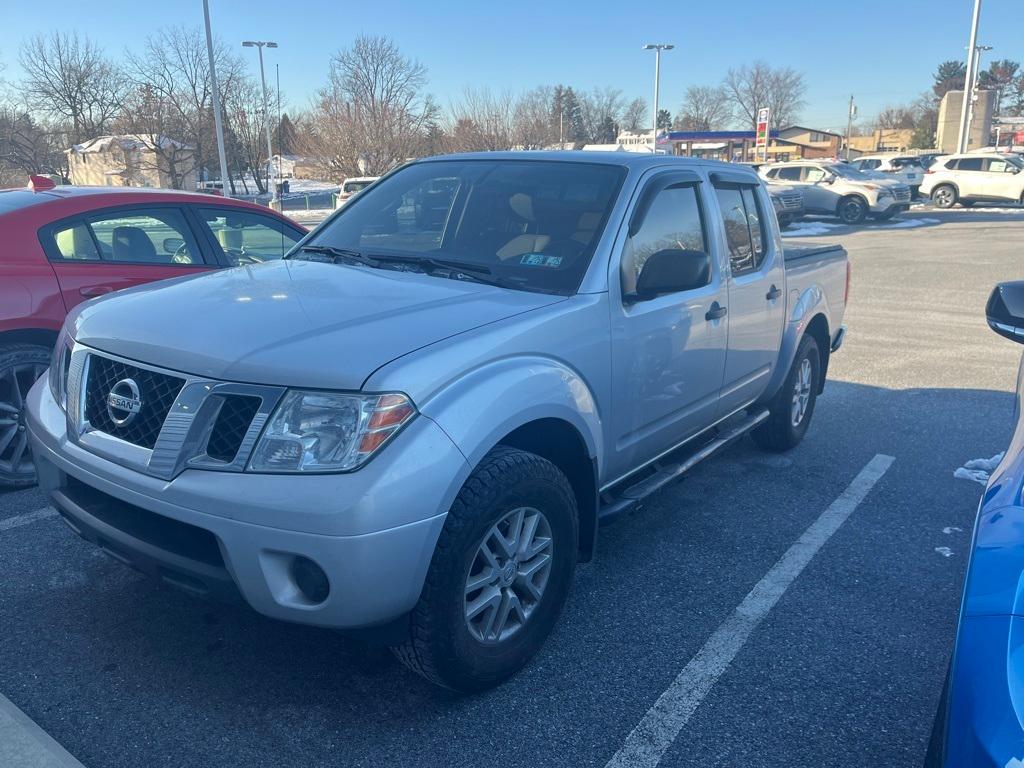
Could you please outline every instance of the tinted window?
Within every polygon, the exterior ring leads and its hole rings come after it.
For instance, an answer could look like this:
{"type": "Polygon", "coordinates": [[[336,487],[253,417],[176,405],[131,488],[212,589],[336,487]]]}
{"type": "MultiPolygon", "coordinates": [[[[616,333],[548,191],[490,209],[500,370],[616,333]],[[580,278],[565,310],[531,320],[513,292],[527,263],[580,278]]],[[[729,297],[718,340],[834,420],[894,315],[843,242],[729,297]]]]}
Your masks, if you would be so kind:
{"type": "Polygon", "coordinates": [[[640,228],[626,243],[621,260],[621,276],[624,295],[635,291],[637,279],[644,264],[652,254],[662,250],[676,250],[707,251],[706,239],[696,187],[692,184],[684,184],[663,189],[653,200],[640,228]]]}
{"type": "MultiPolygon", "coordinates": [[[[398,171],[352,198],[339,215],[317,231],[309,244],[359,251],[367,256],[380,255],[424,256],[488,268],[490,278],[509,288],[571,294],[576,289],[590,261],[626,170],[619,165],[527,160],[453,160],[415,163],[398,171]]],[[[437,276],[469,279],[464,273],[432,267],[395,265],[392,261],[386,268],[414,268],[437,276]]]]}
{"type": "Polygon", "coordinates": [[[111,215],[89,217],[86,221],[98,244],[102,258],[121,262],[175,264],[202,264],[202,259],[199,250],[194,242],[189,228],[181,212],[173,209],[125,212],[111,215]]]}
{"type": "Polygon", "coordinates": [[[983,158],[977,157],[979,158],[961,158],[958,162],[957,169],[961,171],[982,171],[983,158]]]}
{"type": "Polygon", "coordinates": [[[201,209],[200,214],[230,262],[235,266],[262,262],[281,258],[303,236],[279,220],[256,213],[231,209],[201,209]]]}
{"type": "Polygon", "coordinates": [[[53,230],[53,236],[57,249],[62,258],[72,260],[99,260],[100,256],[95,243],[88,228],[84,223],[79,222],[53,230]]]}
{"type": "Polygon", "coordinates": [[[758,270],[764,259],[766,237],[759,203],[756,198],[752,187],[729,186],[716,186],[716,193],[721,211],[726,239],[729,248],[731,269],[734,276],[758,270]]]}
{"type": "Polygon", "coordinates": [[[792,167],[784,167],[778,170],[778,178],[790,181],[800,181],[802,174],[802,168],[798,166],[792,167]]]}

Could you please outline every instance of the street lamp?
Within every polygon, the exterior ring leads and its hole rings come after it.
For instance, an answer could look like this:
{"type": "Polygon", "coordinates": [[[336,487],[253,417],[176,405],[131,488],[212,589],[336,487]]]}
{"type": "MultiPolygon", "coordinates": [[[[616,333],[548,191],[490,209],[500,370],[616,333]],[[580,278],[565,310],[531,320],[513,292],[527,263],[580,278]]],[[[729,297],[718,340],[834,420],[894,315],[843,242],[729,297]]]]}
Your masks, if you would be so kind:
{"type": "Polygon", "coordinates": [[[268,175],[271,187],[271,201],[277,200],[276,171],[274,167],[272,156],[271,133],[267,90],[265,76],[263,54],[263,48],[278,48],[277,43],[268,41],[242,41],[242,47],[258,47],[263,99],[264,116],[266,131],[269,171],[268,175]]]}
{"type": "MultiPolygon", "coordinates": [[[[974,115],[975,101],[977,100],[978,84],[980,73],[981,56],[982,52],[994,50],[992,46],[982,45],[975,45],[973,53],[974,60],[973,67],[973,78],[971,83],[969,92],[965,94],[965,98],[969,98],[966,133],[967,133],[966,143],[969,145],[971,127],[974,115]]],[[[983,141],[987,144],[988,137],[983,137],[983,141]]]]}
{"type": "Polygon", "coordinates": [[[659,105],[660,65],[660,58],[662,50],[673,50],[674,44],[660,44],[644,44],[643,50],[655,50],[655,82],[654,87],[652,149],[652,153],[657,154],[657,148],[656,139],[657,133],[657,125],[659,105]]]}

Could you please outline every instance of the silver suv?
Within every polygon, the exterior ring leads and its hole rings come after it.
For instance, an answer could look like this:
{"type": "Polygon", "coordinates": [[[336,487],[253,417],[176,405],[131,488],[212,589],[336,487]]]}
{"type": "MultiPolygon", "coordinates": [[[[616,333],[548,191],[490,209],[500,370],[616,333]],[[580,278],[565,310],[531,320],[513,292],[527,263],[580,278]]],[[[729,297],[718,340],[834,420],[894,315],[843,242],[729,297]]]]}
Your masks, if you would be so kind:
{"type": "Polygon", "coordinates": [[[761,166],[758,172],[771,183],[779,182],[799,188],[804,194],[804,207],[807,213],[836,216],[846,224],[859,224],[869,216],[878,220],[889,219],[901,212],[908,210],[911,199],[910,188],[902,184],[873,179],[846,164],[832,161],[796,161],[761,166]]]}

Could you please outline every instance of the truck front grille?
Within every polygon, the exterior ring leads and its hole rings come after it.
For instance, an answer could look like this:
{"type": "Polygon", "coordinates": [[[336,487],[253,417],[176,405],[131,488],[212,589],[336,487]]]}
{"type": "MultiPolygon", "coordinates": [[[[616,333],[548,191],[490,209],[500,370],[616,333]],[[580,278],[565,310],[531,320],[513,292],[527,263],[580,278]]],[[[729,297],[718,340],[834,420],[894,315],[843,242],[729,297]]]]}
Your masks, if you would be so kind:
{"type": "Polygon", "coordinates": [[[206,452],[208,456],[219,461],[233,462],[237,454],[262,401],[259,397],[239,395],[226,395],[209,438],[206,452]]]}
{"type": "Polygon", "coordinates": [[[153,371],[98,355],[92,354],[89,359],[85,393],[85,418],[96,429],[136,445],[150,449],[154,447],[168,413],[184,384],[184,379],[153,371]],[[140,410],[131,420],[121,426],[114,422],[108,410],[108,397],[116,384],[125,380],[133,380],[139,390],[140,410]]]}

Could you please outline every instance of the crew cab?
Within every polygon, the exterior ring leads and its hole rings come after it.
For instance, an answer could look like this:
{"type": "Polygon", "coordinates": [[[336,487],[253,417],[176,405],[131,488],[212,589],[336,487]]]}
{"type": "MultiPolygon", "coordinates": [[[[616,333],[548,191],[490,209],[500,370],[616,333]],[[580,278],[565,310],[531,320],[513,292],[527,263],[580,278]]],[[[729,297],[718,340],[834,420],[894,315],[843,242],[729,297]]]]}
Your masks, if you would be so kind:
{"type": "Polygon", "coordinates": [[[839,246],[784,251],[765,186],[752,171],[724,163],[628,153],[510,152],[435,157],[403,165],[351,200],[300,243],[284,260],[127,291],[81,307],[65,323],[48,377],[29,393],[28,424],[42,489],[76,532],[144,573],[192,593],[242,600],[267,617],[359,632],[391,645],[403,662],[432,682],[460,691],[498,684],[526,664],[549,634],[569,594],[576,565],[595,555],[600,519],[621,513],[745,433],[771,452],[791,449],[805,436],[833,354],[843,341],[849,276],[846,252],[839,246]]]}
{"type": "Polygon", "coordinates": [[[778,182],[798,187],[804,193],[804,207],[807,213],[836,216],[845,224],[859,224],[868,216],[883,221],[909,209],[912,191],[906,185],[872,178],[844,163],[832,161],[793,161],[760,166],[759,173],[770,183],[778,182]]]}
{"type": "Polygon", "coordinates": [[[202,194],[138,188],[57,186],[47,177],[33,176],[27,188],[0,190],[0,231],[5,239],[0,259],[0,487],[21,487],[34,483],[35,474],[24,428],[24,398],[34,381],[47,365],[58,333],[68,311],[87,299],[152,281],[279,258],[303,236],[307,230],[268,209],[255,204],[202,194]]]}
{"type": "Polygon", "coordinates": [[[997,153],[965,153],[938,158],[925,174],[921,189],[922,194],[930,195],[935,205],[940,208],[950,208],[958,203],[964,207],[969,207],[978,202],[1018,202],[1024,204],[1024,161],[1018,155],[997,153]]]}

